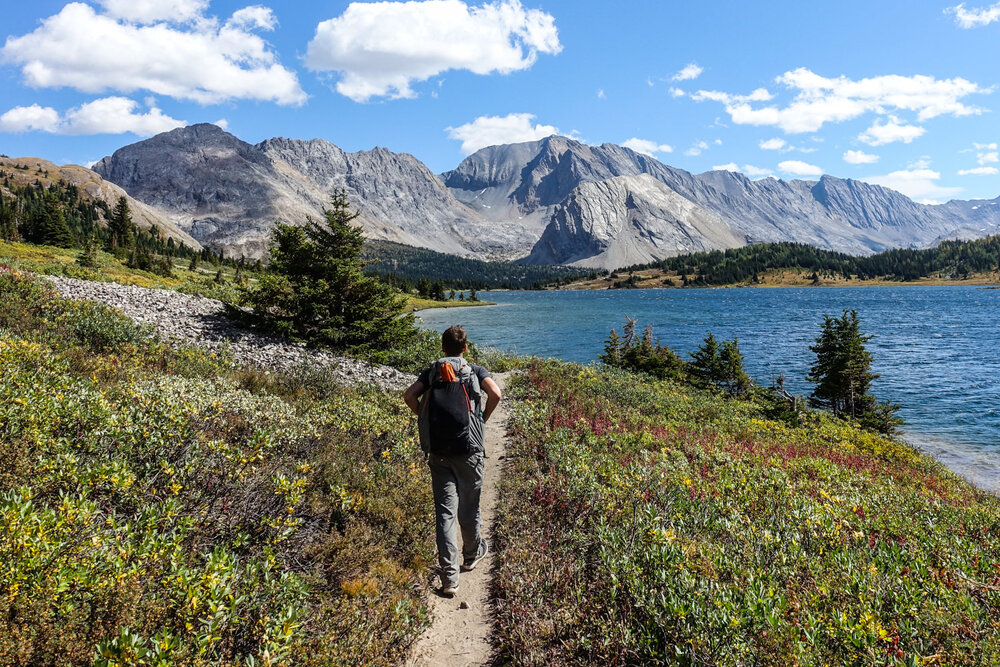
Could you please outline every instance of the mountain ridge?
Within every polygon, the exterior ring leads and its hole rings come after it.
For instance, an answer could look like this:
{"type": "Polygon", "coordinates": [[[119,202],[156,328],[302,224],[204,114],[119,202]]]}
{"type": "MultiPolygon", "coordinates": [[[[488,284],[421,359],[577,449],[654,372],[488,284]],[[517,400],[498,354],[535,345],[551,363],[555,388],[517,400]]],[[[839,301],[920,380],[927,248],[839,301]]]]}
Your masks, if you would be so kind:
{"type": "Polygon", "coordinates": [[[743,242],[792,241],[860,256],[894,247],[924,247],[948,238],[985,236],[1000,229],[1000,201],[972,202],[956,200],[937,207],[920,204],[889,188],[827,175],[815,181],[768,178],[754,181],[737,172],[716,171],[693,174],[616,144],[593,146],[557,134],[532,142],[491,146],[469,155],[454,169],[435,176],[417,157],[380,148],[349,153],[328,141],[273,138],[251,145],[215,126],[204,124],[177,129],[124,147],[94,165],[95,172],[168,214],[176,225],[204,243],[234,256],[262,257],[275,219],[300,225],[307,217],[318,218],[332,190],[343,189],[361,214],[358,221],[367,237],[467,256],[534,263],[556,261],[597,268],[618,268],[625,257],[657,260],[692,250],[728,249],[741,237],[743,242]],[[609,238],[614,229],[622,239],[609,238]]]}

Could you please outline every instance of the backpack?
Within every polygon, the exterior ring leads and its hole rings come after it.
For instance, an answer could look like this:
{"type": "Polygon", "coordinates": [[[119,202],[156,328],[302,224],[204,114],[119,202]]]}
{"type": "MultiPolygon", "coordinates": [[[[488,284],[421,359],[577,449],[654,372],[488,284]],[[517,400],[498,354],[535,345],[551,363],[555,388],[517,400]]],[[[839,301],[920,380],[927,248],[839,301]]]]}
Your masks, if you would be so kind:
{"type": "Polygon", "coordinates": [[[484,424],[481,414],[481,392],[478,378],[466,360],[460,357],[445,357],[434,362],[429,369],[428,386],[420,401],[418,416],[418,428],[421,447],[424,452],[447,456],[468,455],[484,451],[484,424]]]}

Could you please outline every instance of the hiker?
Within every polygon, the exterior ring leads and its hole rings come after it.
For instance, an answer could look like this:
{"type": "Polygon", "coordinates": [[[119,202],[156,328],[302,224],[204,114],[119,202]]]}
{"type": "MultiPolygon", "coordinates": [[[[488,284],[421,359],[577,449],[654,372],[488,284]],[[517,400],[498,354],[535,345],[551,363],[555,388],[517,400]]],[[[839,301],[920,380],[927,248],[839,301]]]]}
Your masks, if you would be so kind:
{"type": "Polygon", "coordinates": [[[419,418],[421,445],[427,455],[432,481],[436,519],[436,535],[442,594],[451,597],[458,591],[459,571],[472,571],[488,551],[488,544],[481,534],[480,501],[484,469],[483,427],[502,398],[500,389],[484,367],[470,364],[462,357],[467,350],[466,331],[456,324],[442,333],[442,351],[445,356],[431,364],[405,392],[404,400],[419,418]],[[463,544],[461,569],[455,527],[456,515],[461,529],[463,544]]]}

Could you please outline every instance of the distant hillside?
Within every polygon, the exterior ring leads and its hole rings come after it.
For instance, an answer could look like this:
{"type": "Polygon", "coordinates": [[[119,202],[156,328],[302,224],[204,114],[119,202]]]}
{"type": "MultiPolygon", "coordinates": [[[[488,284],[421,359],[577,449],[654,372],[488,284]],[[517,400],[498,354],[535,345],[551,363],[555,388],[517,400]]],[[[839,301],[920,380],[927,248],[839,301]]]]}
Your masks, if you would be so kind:
{"type": "Polygon", "coordinates": [[[164,236],[195,250],[201,250],[201,244],[170,221],[167,216],[150,206],[131,197],[119,186],[105,180],[94,171],[77,165],[57,165],[44,159],[29,157],[11,158],[0,155],[0,195],[13,198],[16,191],[31,187],[39,187],[45,191],[56,185],[59,190],[66,191],[72,209],[93,207],[94,222],[103,226],[106,212],[112,209],[121,196],[125,195],[135,224],[142,230],[149,230],[155,225],[164,236]]]}
{"type": "MultiPolygon", "coordinates": [[[[866,257],[860,257],[819,249],[808,245],[791,243],[768,243],[721,251],[695,253],[620,269],[608,282],[622,286],[632,286],[620,276],[656,270],[657,286],[663,286],[662,280],[669,280],[676,285],[713,286],[732,285],[757,282],[767,272],[787,270],[803,270],[820,278],[852,280],[882,280],[908,282],[931,278],[947,280],[964,280],[972,276],[1000,272],[1000,235],[972,241],[945,241],[931,249],[894,249],[866,257]]],[[[646,275],[642,280],[649,281],[654,276],[646,275]]],[[[631,285],[643,282],[635,277],[631,285]]]]}
{"type": "Polygon", "coordinates": [[[536,287],[542,284],[556,284],[567,283],[588,275],[581,270],[555,266],[537,266],[501,261],[481,261],[385,241],[367,241],[362,252],[363,258],[369,263],[365,271],[374,275],[391,276],[402,281],[413,283],[421,279],[443,282],[446,288],[485,289],[491,288],[520,289],[536,287]]]}

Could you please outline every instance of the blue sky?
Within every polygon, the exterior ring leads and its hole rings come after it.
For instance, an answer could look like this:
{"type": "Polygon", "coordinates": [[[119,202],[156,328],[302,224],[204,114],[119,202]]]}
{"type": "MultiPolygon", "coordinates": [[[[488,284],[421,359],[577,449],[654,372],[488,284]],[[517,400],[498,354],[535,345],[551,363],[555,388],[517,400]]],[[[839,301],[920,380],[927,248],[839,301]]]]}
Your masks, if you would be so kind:
{"type": "Polygon", "coordinates": [[[590,143],[622,143],[697,174],[717,167],[741,171],[752,177],[815,178],[824,173],[884,184],[923,202],[1000,196],[1000,3],[921,0],[842,1],[837,3],[639,0],[615,3],[574,0],[381,2],[265,2],[259,5],[219,0],[96,0],[72,2],[5,3],[0,54],[0,153],[85,164],[156,132],[195,122],[217,122],[252,144],[269,137],[324,138],[351,152],[379,146],[415,155],[437,173],[454,167],[467,153],[487,144],[535,139],[556,132],[590,143]]]}

